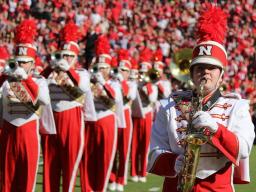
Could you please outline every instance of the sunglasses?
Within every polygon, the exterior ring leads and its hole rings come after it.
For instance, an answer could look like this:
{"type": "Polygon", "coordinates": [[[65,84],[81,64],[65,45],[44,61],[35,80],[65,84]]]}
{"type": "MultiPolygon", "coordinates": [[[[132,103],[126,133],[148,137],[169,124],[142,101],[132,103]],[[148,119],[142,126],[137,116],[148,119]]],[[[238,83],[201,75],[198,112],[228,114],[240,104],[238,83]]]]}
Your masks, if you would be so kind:
{"type": "Polygon", "coordinates": [[[74,55],[64,54],[63,53],[62,57],[70,57],[74,58],[75,56],[74,55]]]}
{"type": "Polygon", "coordinates": [[[121,68],[120,70],[124,72],[129,72],[129,70],[121,68]]]}

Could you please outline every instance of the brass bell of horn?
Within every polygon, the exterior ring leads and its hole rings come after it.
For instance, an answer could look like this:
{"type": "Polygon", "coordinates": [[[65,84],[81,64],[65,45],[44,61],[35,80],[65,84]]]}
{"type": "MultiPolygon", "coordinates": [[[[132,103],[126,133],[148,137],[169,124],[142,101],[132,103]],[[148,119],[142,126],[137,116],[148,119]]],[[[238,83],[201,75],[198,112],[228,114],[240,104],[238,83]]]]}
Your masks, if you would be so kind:
{"type": "Polygon", "coordinates": [[[173,77],[183,83],[187,84],[191,83],[190,82],[189,66],[191,62],[193,49],[191,48],[183,48],[174,53],[173,58],[173,62],[170,63],[170,71],[173,77]]]}

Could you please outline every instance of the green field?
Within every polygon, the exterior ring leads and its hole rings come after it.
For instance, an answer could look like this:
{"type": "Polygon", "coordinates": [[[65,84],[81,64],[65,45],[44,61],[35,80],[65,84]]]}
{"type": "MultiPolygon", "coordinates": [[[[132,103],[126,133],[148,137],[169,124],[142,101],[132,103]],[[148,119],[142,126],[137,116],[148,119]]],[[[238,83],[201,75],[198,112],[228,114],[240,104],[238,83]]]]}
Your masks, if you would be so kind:
{"type": "MultiPolygon", "coordinates": [[[[126,186],[125,187],[125,191],[130,192],[152,192],[161,191],[161,189],[163,178],[150,174],[149,173],[147,183],[135,183],[128,181],[128,185],[126,186]]],[[[252,152],[250,159],[250,166],[251,182],[250,184],[242,185],[235,185],[236,192],[256,192],[256,146],[254,146],[252,152]]],[[[40,167],[38,176],[37,181],[36,192],[41,192],[42,190],[42,182],[41,167],[40,167]]],[[[75,191],[78,192],[80,191],[79,184],[79,180],[78,178],[75,191]]]]}

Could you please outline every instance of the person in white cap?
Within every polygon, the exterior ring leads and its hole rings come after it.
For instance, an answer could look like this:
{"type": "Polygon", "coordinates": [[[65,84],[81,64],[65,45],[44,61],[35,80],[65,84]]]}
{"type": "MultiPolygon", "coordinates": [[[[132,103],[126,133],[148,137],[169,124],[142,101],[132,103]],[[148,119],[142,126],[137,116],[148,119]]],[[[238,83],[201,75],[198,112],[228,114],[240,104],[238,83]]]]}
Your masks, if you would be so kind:
{"type": "MultiPolygon", "coordinates": [[[[33,72],[36,53],[36,48],[34,44],[34,40],[36,35],[36,25],[34,20],[27,19],[23,21],[16,27],[15,38],[16,47],[15,56],[12,62],[8,63],[0,79],[0,85],[2,88],[2,98],[3,112],[2,116],[3,124],[0,142],[0,188],[2,192],[13,191],[22,191],[35,191],[37,169],[40,151],[39,124],[40,117],[44,112],[43,106],[50,106],[50,99],[48,87],[46,80],[40,76],[34,76],[33,72]]],[[[52,124],[52,128],[42,122],[44,126],[44,133],[54,134],[56,130],[51,110],[48,110],[48,123],[52,124]]]]}
{"type": "MultiPolygon", "coordinates": [[[[227,54],[223,45],[225,36],[226,26],[226,14],[219,8],[210,4],[206,4],[206,9],[200,15],[197,26],[199,39],[197,44],[193,50],[193,57],[190,66],[190,71],[191,77],[197,91],[202,99],[200,106],[198,110],[191,108],[195,111],[190,122],[194,130],[199,131],[207,139],[207,143],[201,146],[201,150],[198,164],[195,175],[196,178],[191,190],[197,192],[201,191],[234,192],[234,183],[247,183],[250,181],[248,160],[255,136],[254,129],[249,112],[249,104],[247,100],[241,98],[238,94],[232,93],[224,95],[219,90],[222,80],[224,69],[228,61],[227,54]]],[[[188,122],[186,116],[188,110],[184,110],[187,105],[191,104],[191,97],[190,92],[177,92],[172,94],[171,98],[165,100],[161,100],[161,107],[158,113],[152,129],[151,142],[151,146],[149,158],[148,171],[165,177],[163,191],[171,191],[176,192],[183,186],[182,179],[183,167],[188,165],[184,162],[189,156],[184,157],[186,153],[183,139],[186,135],[188,122]]]]}
{"type": "Polygon", "coordinates": [[[111,66],[113,63],[113,59],[110,53],[110,45],[106,36],[102,35],[98,37],[95,43],[96,49],[96,59],[97,73],[92,74],[92,87],[94,103],[97,117],[97,121],[90,123],[85,131],[85,134],[87,138],[85,145],[83,158],[80,166],[81,188],[83,192],[88,191],[106,191],[116,151],[117,135],[117,127],[125,127],[125,118],[123,110],[123,102],[121,88],[120,84],[116,80],[111,77],[111,66]]]}
{"type": "Polygon", "coordinates": [[[167,79],[166,75],[164,72],[164,70],[166,67],[165,63],[163,61],[163,55],[161,49],[157,49],[154,54],[153,57],[153,66],[156,71],[157,72],[159,77],[158,77],[156,82],[155,83],[158,89],[158,97],[154,107],[154,118],[155,116],[155,115],[158,111],[160,106],[160,102],[158,102],[162,99],[167,98],[170,96],[172,90],[171,83],[169,79],[167,79]]]}
{"type": "Polygon", "coordinates": [[[125,117],[126,127],[118,127],[118,131],[117,150],[112,170],[110,177],[109,186],[109,191],[124,191],[124,186],[127,181],[127,175],[129,159],[130,149],[132,134],[131,103],[135,99],[137,90],[137,84],[133,81],[129,81],[130,72],[132,67],[131,60],[128,50],[124,49],[120,49],[118,52],[118,73],[117,77],[121,85],[124,105],[124,111],[125,117]]]}
{"type": "Polygon", "coordinates": [[[163,55],[161,49],[157,49],[154,54],[153,59],[153,65],[154,69],[158,71],[159,75],[159,79],[156,83],[156,84],[158,88],[158,100],[160,100],[166,98],[170,96],[171,92],[172,89],[170,80],[167,79],[165,73],[164,75],[164,70],[166,66],[164,62],[163,61],[163,55]]]}
{"type": "Polygon", "coordinates": [[[63,28],[60,33],[60,41],[61,39],[59,50],[56,54],[59,54],[59,58],[57,57],[41,74],[48,78],[48,82],[50,93],[52,107],[57,131],[57,135],[43,135],[42,140],[44,164],[43,171],[43,191],[59,191],[61,177],[62,179],[62,187],[63,191],[71,191],[74,189],[77,172],[82,157],[84,145],[84,121],[85,123],[84,105],[88,102],[86,97],[90,92],[90,79],[89,74],[86,70],[75,68],[78,61],[79,47],[77,43],[80,37],[79,28],[70,20],[63,28]]]}
{"type": "Polygon", "coordinates": [[[140,69],[139,67],[140,76],[138,82],[138,90],[139,96],[135,99],[137,111],[141,111],[141,114],[133,115],[133,131],[131,151],[131,180],[135,182],[146,182],[146,174],[147,162],[149,146],[151,130],[153,117],[153,106],[157,99],[157,95],[158,93],[157,88],[154,83],[150,82],[147,74],[150,69],[152,69],[152,52],[147,48],[142,50],[140,57],[140,69]]]}

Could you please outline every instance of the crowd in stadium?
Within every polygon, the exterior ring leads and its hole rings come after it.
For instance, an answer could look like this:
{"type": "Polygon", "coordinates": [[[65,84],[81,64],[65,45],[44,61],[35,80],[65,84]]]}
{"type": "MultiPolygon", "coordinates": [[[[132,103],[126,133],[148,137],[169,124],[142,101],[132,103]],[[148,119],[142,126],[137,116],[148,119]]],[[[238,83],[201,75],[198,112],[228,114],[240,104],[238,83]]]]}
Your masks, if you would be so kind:
{"type": "MultiPolygon", "coordinates": [[[[78,59],[77,68],[81,67],[87,69],[91,69],[93,64],[98,62],[94,57],[98,57],[97,52],[97,40],[110,43],[109,55],[114,58],[118,58],[120,49],[127,49],[132,58],[133,62],[139,64],[141,57],[141,53],[147,48],[153,65],[153,55],[160,50],[167,75],[172,86],[172,91],[188,87],[187,82],[180,82],[175,76],[170,69],[170,65],[176,65],[174,55],[181,50],[185,48],[192,48],[197,44],[195,34],[195,25],[202,7],[202,3],[208,1],[196,0],[121,0],[123,1],[113,0],[82,1],[76,0],[55,0],[51,1],[45,0],[28,0],[24,1],[18,0],[11,0],[7,1],[1,1],[0,10],[0,40],[1,60],[7,60],[13,58],[15,54],[15,29],[20,23],[26,19],[33,19],[36,23],[37,33],[36,38],[37,54],[35,58],[35,62],[38,72],[47,71],[55,52],[63,48],[60,39],[60,31],[72,20],[79,28],[80,37],[77,43],[82,51],[78,52],[78,59]],[[101,39],[102,33],[107,39],[101,39]]],[[[242,97],[250,100],[250,111],[255,125],[256,121],[256,5],[255,0],[238,0],[234,1],[228,0],[220,0],[214,2],[228,13],[228,20],[227,37],[224,45],[227,51],[228,63],[225,69],[223,84],[221,88],[223,92],[229,92],[234,91],[240,94],[242,97]]],[[[146,182],[146,173],[138,178],[133,178],[135,182],[146,182]]],[[[43,138],[44,146],[50,145],[50,140],[43,138]]],[[[102,87],[106,81],[102,77],[97,77],[98,82],[102,81],[102,87]]],[[[113,94],[106,87],[107,96],[113,94]]],[[[126,178],[122,178],[122,186],[126,184],[126,178]]],[[[85,174],[80,170],[83,178],[87,178],[85,174]]],[[[58,66],[66,70],[66,66],[58,66]]],[[[88,167],[86,160],[82,159],[85,163],[88,167]]],[[[76,79],[71,74],[72,80],[76,79]]],[[[149,95],[151,91],[147,90],[149,95]]],[[[150,117],[151,123],[153,117],[150,117]]],[[[110,184],[112,178],[110,175],[110,184]]],[[[128,70],[132,70],[131,66],[128,70]]],[[[146,146],[148,147],[149,141],[146,146]]]]}
{"type": "MultiPolygon", "coordinates": [[[[81,30],[83,37],[80,42],[80,47],[90,51],[81,53],[81,64],[85,63],[85,58],[90,58],[91,51],[90,42],[86,43],[90,46],[85,48],[86,42],[92,33],[106,33],[111,42],[113,55],[117,47],[128,48],[134,57],[138,59],[138,53],[145,45],[155,51],[159,45],[162,49],[165,63],[169,65],[171,61],[173,53],[184,47],[193,47],[196,42],[193,41],[194,27],[196,19],[200,10],[201,1],[197,0],[189,1],[184,0],[172,1],[112,1],[64,1],[60,0],[48,1],[41,0],[37,1],[16,1],[2,2],[1,7],[0,41],[2,45],[7,47],[8,51],[11,56],[13,49],[13,29],[21,20],[28,17],[32,17],[37,20],[38,28],[38,37],[37,42],[39,50],[39,54],[38,65],[46,65],[46,56],[55,50],[57,46],[55,39],[58,37],[58,32],[68,19],[74,20],[81,30]]],[[[226,43],[229,59],[229,64],[226,70],[225,84],[227,90],[235,90],[241,93],[243,97],[254,97],[253,90],[253,74],[255,70],[255,45],[256,23],[256,9],[254,0],[229,1],[219,1],[220,6],[226,9],[229,14],[228,25],[228,34],[226,43]]]]}

